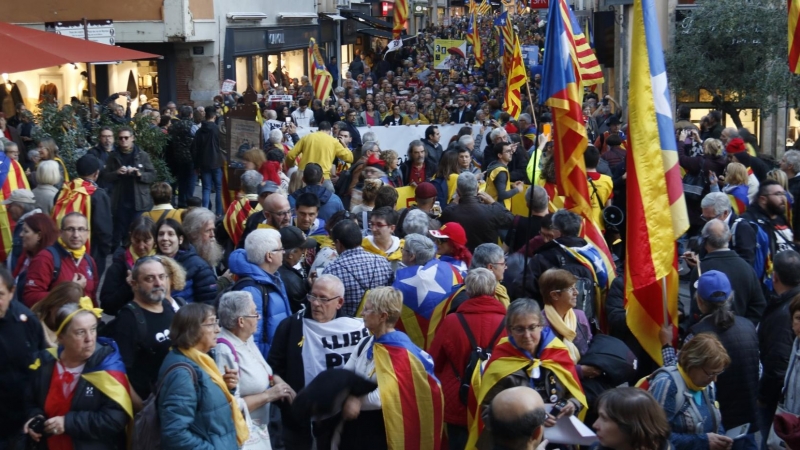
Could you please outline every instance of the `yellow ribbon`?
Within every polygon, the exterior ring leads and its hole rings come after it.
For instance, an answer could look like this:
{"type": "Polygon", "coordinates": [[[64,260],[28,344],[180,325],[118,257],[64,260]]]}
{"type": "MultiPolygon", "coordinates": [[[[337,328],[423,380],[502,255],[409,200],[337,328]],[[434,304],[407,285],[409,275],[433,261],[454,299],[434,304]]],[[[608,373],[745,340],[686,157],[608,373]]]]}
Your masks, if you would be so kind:
{"type": "Polygon", "coordinates": [[[74,318],[74,316],[83,311],[87,311],[93,313],[99,320],[102,316],[102,308],[95,308],[92,301],[89,297],[85,296],[81,297],[78,303],[79,309],[69,314],[60,325],[56,331],[56,335],[60,335],[63,330],[68,323],[74,318]]]}

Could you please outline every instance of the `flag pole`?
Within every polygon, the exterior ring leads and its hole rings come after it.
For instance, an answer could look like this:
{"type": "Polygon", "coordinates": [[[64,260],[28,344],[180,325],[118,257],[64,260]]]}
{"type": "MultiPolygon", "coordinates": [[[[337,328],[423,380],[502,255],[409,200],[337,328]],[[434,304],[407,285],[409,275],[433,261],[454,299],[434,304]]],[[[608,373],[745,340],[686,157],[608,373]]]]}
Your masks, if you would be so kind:
{"type": "Polygon", "coordinates": [[[666,276],[661,278],[662,296],[663,301],[662,302],[663,310],[664,326],[670,324],[668,313],[668,300],[667,295],[666,276]]]}
{"type": "MultiPolygon", "coordinates": [[[[529,99],[531,110],[531,117],[533,121],[534,126],[537,130],[537,137],[539,133],[539,130],[535,115],[535,111],[533,98],[531,92],[529,85],[529,77],[527,77],[527,67],[526,70],[526,87],[529,99]]],[[[535,143],[536,146],[539,143],[535,143]]],[[[535,173],[535,166],[534,171],[535,173]]],[[[537,149],[538,151],[538,146],[537,149]]]]}

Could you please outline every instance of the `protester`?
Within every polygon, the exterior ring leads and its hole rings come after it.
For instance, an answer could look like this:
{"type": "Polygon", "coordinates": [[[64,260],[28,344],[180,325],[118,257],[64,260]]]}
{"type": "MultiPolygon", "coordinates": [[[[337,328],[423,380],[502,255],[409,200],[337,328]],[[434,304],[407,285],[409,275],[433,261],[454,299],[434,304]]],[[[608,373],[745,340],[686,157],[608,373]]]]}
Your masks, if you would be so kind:
{"type": "Polygon", "coordinates": [[[177,209],[173,207],[171,203],[173,199],[173,189],[168,183],[162,182],[156,182],[151,185],[150,190],[150,195],[153,201],[153,206],[151,210],[144,213],[141,215],[148,217],[155,223],[167,218],[172,219],[180,223],[185,209],[177,209]]]}
{"type": "Polygon", "coordinates": [[[201,302],[212,305],[216,296],[217,282],[212,267],[196,253],[194,246],[190,243],[182,225],[171,219],[165,219],[155,225],[156,233],[157,253],[172,258],[180,264],[186,272],[187,281],[183,290],[171,293],[173,296],[182,298],[186,303],[201,302]]]}
{"type": "Polygon", "coordinates": [[[128,272],[132,270],[135,263],[141,258],[156,255],[156,242],[154,234],[154,223],[147,217],[141,216],[132,222],[128,237],[131,244],[127,249],[117,249],[112,258],[112,263],[105,274],[105,279],[100,294],[100,300],[106,314],[115,316],[120,309],[134,298],[134,293],[126,281],[128,276],[128,272]]]}
{"type": "Polygon", "coordinates": [[[495,448],[508,448],[532,450],[543,450],[548,445],[548,441],[544,438],[544,423],[547,416],[543,399],[535,390],[525,386],[519,386],[504,390],[495,397],[487,409],[487,428],[491,430],[495,444],[495,448]]]}
{"type": "Polygon", "coordinates": [[[458,203],[451,204],[442,211],[441,223],[456,222],[463,227],[467,236],[467,248],[473,252],[477,246],[484,243],[497,243],[500,234],[499,230],[508,228],[513,220],[513,215],[500,203],[495,201],[486,193],[478,193],[478,181],[472,173],[466,172],[458,175],[457,184],[458,203]],[[475,220],[478,216],[482,220],[475,220]]]}
{"type": "Polygon", "coordinates": [[[667,450],[671,447],[669,441],[670,427],[663,409],[649,392],[635,387],[622,387],[605,391],[597,400],[598,418],[592,426],[597,434],[601,449],[618,450],[628,449],[649,450],[667,450]]]}
{"type": "Polygon", "coordinates": [[[58,167],[58,163],[54,161],[42,161],[36,169],[36,186],[32,191],[35,201],[36,207],[46,214],[50,215],[59,192],[57,185],[63,184],[61,176],[58,167]]]}

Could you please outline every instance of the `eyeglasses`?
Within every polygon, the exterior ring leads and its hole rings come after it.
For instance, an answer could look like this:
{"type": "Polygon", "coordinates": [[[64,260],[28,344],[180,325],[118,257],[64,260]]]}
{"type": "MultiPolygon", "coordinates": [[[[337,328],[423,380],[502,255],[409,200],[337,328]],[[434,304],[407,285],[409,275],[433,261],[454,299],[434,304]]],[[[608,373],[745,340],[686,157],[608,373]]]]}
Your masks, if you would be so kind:
{"type": "Polygon", "coordinates": [[[574,285],[568,288],[556,290],[551,291],[554,292],[560,293],[566,291],[572,293],[577,293],[578,291],[577,287],[574,285]]]}
{"type": "Polygon", "coordinates": [[[202,326],[206,327],[210,327],[214,328],[215,327],[219,327],[219,319],[217,319],[210,323],[203,323],[202,326]]]}
{"type": "Polygon", "coordinates": [[[525,327],[519,326],[511,327],[511,332],[516,335],[523,335],[526,333],[534,333],[543,328],[545,325],[535,324],[537,325],[532,325],[525,327]]]}
{"type": "Polygon", "coordinates": [[[146,262],[151,261],[155,261],[162,262],[162,258],[160,256],[154,255],[152,256],[147,256],[141,257],[134,262],[134,267],[136,267],[146,262]]]}
{"type": "Polygon", "coordinates": [[[307,294],[306,299],[307,299],[309,303],[313,303],[317,302],[320,303],[325,304],[343,297],[338,296],[331,298],[327,298],[317,297],[311,294],[307,294]]]}
{"type": "Polygon", "coordinates": [[[258,313],[254,315],[243,315],[239,317],[246,318],[250,318],[261,319],[261,314],[258,314],[258,313]]]}
{"type": "Polygon", "coordinates": [[[702,370],[709,379],[712,379],[717,377],[725,372],[725,370],[722,370],[718,372],[714,372],[710,373],[704,368],[702,368],[702,370]]]}
{"type": "Polygon", "coordinates": [[[284,253],[286,250],[284,248],[280,248],[269,252],[267,253],[284,253]]]}
{"type": "Polygon", "coordinates": [[[121,140],[128,140],[132,138],[132,136],[118,136],[118,139],[121,140]]]}
{"type": "Polygon", "coordinates": [[[777,193],[766,194],[764,195],[768,197],[771,196],[778,196],[783,197],[787,194],[784,192],[775,192],[777,193]]]}
{"type": "Polygon", "coordinates": [[[382,224],[371,222],[369,224],[370,228],[377,228],[379,229],[382,228],[390,226],[387,224],[382,224]]]}
{"type": "Polygon", "coordinates": [[[66,228],[62,228],[62,232],[63,230],[69,234],[73,234],[77,233],[79,234],[83,234],[89,231],[87,228],[82,227],[78,228],[73,227],[70,227],[66,228]]]}

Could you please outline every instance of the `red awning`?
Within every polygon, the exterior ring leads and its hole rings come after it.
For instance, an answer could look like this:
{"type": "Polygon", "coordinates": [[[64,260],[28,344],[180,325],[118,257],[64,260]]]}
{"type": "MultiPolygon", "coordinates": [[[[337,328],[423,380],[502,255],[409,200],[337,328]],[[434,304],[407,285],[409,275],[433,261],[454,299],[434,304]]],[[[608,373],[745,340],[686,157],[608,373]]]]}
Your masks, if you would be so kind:
{"type": "Polygon", "coordinates": [[[120,47],[73,38],[54,33],[40,31],[25,27],[0,22],[0,73],[13,73],[71,63],[82,63],[120,61],[161,58],[157,55],[133,50],[120,47]]]}

